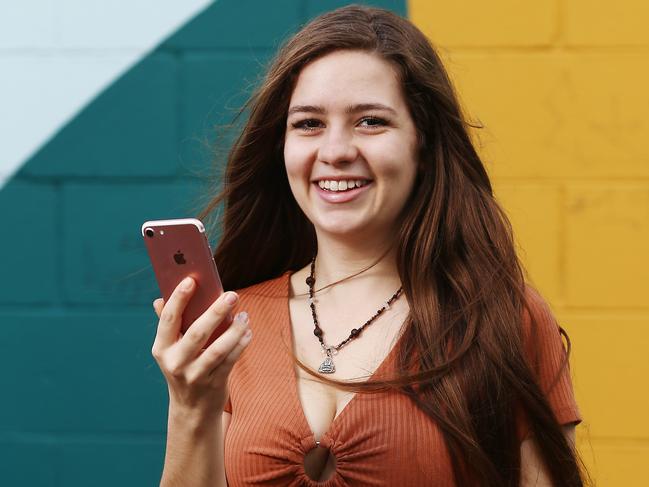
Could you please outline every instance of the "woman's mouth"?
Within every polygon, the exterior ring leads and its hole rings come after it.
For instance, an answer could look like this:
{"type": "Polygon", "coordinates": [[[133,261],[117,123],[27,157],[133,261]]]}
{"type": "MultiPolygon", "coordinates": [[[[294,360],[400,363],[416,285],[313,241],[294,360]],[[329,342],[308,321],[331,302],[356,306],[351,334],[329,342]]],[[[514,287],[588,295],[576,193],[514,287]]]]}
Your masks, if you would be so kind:
{"type": "Polygon", "coordinates": [[[339,192],[351,190],[364,186],[371,181],[361,179],[353,180],[349,180],[321,180],[317,182],[320,188],[327,191],[334,192],[339,192]]]}
{"type": "Polygon", "coordinates": [[[336,204],[349,202],[355,199],[367,191],[371,186],[372,181],[359,179],[339,180],[328,180],[324,179],[313,183],[317,189],[317,193],[321,199],[328,203],[336,204]]]}

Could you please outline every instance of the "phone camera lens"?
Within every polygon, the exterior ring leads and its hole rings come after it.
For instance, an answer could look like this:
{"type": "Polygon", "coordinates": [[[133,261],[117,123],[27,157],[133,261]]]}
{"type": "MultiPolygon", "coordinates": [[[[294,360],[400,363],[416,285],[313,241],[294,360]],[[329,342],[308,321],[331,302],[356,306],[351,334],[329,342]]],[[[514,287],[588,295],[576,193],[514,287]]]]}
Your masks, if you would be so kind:
{"type": "Polygon", "coordinates": [[[146,229],[145,230],[145,235],[151,238],[155,235],[154,229],[148,228],[146,229]]]}

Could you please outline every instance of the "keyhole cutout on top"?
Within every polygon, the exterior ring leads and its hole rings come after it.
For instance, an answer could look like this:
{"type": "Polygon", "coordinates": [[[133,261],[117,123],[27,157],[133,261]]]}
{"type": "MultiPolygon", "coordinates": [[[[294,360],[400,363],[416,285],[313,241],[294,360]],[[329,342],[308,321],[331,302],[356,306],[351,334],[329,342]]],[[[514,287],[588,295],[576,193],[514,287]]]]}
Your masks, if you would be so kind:
{"type": "Polygon", "coordinates": [[[315,481],[324,481],[330,479],[336,471],[336,459],[329,449],[321,446],[317,446],[305,453],[304,460],[304,469],[308,477],[315,481]]]}

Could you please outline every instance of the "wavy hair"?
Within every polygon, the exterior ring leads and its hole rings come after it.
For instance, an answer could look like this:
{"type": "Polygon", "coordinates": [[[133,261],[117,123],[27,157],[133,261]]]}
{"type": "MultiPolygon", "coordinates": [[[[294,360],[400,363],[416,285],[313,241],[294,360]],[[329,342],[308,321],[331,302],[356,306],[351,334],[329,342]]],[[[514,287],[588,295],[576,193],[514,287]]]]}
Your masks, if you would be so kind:
{"type": "Polygon", "coordinates": [[[516,411],[522,408],[555,486],[583,486],[579,458],[565,437],[524,356],[521,321],[529,292],[516,251],[510,222],[495,199],[486,170],[470,138],[471,125],[463,115],[454,88],[434,48],[412,23],[386,10],[354,5],[341,8],[315,18],[284,44],[269,67],[264,80],[243,109],[250,113],[229,154],[221,191],[198,216],[206,218],[223,203],[222,236],[214,256],[226,288],[239,289],[306,266],[318,249],[314,229],[292,196],[282,158],[288,104],[299,73],[309,62],[337,50],[362,50],[382,57],[396,68],[407,104],[418,131],[418,153],[421,167],[403,214],[396,239],[398,271],[410,308],[397,355],[396,377],[359,383],[324,378],[292,356],[299,366],[323,382],[353,391],[366,392],[395,389],[412,398],[419,408],[438,424],[448,446],[458,485],[518,486],[520,481],[520,444],[516,434],[516,411]]]}

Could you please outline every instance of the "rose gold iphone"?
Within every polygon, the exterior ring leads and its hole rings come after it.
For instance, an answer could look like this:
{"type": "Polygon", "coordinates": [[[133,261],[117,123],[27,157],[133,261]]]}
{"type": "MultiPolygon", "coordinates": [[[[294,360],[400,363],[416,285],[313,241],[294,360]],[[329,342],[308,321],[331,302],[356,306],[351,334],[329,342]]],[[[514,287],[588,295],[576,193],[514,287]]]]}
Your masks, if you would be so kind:
{"type": "MultiPolygon", "coordinates": [[[[205,232],[204,225],[196,218],[148,221],[143,224],[141,231],[163,299],[167,302],[173,291],[185,277],[190,276],[196,281],[196,287],[194,293],[183,313],[181,330],[184,334],[188,328],[224,291],[205,232]]],[[[204,347],[206,347],[225,331],[232,322],[229,317],[216,329],[204,347]]]]}

